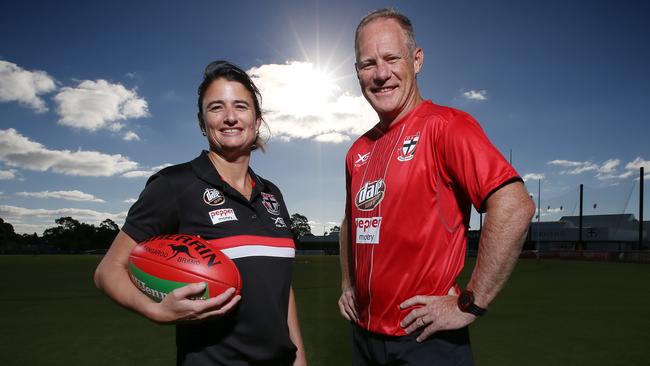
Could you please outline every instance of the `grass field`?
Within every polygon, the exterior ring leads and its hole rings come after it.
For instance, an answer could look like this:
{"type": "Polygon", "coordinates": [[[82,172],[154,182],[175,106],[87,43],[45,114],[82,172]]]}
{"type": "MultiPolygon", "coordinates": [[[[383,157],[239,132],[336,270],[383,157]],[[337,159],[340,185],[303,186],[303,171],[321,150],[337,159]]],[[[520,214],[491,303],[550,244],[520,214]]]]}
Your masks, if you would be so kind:
{"type": "MultiPolygon", "coordinates": [[[[521,260],[507,287],[492,305],[487,316],[472,324],[471,333],[477,366],[498,365],[650,365],[650,266],[641,264],[521,260]]],[[[91,276],[100,258],[96,256],[0,256],[0,365],[138,365],[173,365],[175,356],[174,327],[154,324],[115,305],[95,289],[91,276]]],[[[303,334],[311,366],[350,364],[349,327],[339,315],[336,303],[339,295],[338,257],[301,256],[296,258],[294,281],[303,334]]],[[[461,284],[468,280],[469,271],[464,271],[460,279],[461,284]]]]}

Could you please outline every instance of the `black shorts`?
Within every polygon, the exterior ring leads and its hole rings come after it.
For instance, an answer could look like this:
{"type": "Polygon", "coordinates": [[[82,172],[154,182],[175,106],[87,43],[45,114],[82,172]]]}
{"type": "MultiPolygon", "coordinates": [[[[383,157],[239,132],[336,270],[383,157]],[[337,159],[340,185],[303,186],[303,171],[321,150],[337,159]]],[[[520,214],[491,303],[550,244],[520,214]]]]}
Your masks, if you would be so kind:
{"type": "Polygon", "coordinates": [[[455,330],[437,332],[421,343],[416,341],[417,334],[396,337],[372,333],[353,324],[352,335],[353,366],[423,365],[473,366],[474,364],[467,327],[455,330]]]}

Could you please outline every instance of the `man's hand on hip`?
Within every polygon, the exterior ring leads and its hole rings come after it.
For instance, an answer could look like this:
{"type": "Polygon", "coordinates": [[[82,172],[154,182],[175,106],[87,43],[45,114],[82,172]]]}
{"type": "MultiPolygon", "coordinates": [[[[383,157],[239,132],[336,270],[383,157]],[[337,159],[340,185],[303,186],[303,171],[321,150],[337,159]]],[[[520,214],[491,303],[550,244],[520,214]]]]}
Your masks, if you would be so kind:
{"type": "Polygon", "coordinates": [[[436,332],[443,330],[459,329],[473,322],[476,317],[471,314],[463,312],[459,309],[457,304],[458,296],[454,295],[440,296],[429,296],[417,295],[403,302],[400,307],[404,309],[414,306],[420,306],[413,310],[401,321],[400,325],[409,335],[421,328],[423,332],[415,339],[419,342],[422,342],[436,332]]]}

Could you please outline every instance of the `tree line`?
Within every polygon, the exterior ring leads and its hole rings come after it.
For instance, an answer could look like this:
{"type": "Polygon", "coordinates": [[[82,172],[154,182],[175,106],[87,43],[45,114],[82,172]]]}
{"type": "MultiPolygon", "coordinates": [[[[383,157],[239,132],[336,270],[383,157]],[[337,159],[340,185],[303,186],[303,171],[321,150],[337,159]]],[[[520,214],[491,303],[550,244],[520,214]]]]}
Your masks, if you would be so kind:
{"type": "MultiPolygon", "coordinates": [[[[116,223],[110,219],[103,220],[98,226],[81,222],[69,216],[55,219],[56,226],[46,229],[41,236],[35,234],[22,234],[16,233],[13,225],[0,218],[0,253],[23,252],[54,252],[75,253],[93,250],[107,250],[120,229],[116,223]]],[[[291,216],[290,228],[296,240],[305,235],[311,235],[311,229],[306,216],[296,213],[291,216]]]]}
{"type": "Polygon", "coordinates": [[[119,231],[118,225],[112,219],[106,219],[97,226],[81,222],[69,216],[55,219],[57,226],[46,229],[40,237],[37,233],[29,234],[19,234],[15,232],[13,225],[0,218],[0,250],[4,252],[19,252],[23,251],[48,252],[79,252],[97,249],[107,249],[119,231]]]}

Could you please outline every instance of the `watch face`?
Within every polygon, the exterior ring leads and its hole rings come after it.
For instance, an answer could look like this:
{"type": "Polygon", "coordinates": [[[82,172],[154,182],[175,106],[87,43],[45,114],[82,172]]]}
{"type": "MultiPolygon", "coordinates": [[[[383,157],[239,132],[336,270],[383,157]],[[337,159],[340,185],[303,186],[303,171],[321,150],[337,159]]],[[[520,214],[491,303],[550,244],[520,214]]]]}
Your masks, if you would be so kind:
{"type": "Polygon", "coordinates": [[[458,300],[458,304],[460,309],[464,311],[465,310],[474,302],[474,297],[472,293],[468,291],[463,291],[460,296],[458,300]]]}

